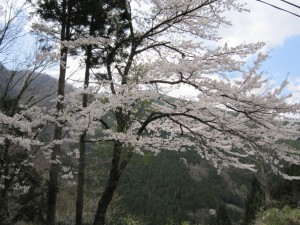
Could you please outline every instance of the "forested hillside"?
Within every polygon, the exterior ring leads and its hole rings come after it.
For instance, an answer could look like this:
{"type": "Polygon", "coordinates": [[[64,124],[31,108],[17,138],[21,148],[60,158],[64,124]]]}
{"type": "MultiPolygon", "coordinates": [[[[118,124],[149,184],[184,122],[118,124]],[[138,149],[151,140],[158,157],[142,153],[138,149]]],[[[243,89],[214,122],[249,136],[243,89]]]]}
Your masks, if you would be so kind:
{"type": "MultiPolygon", "coordinates": [[[[276,207],[281,208],[287,206],[297,208],[300,197],[300,188],[299,181],[288,181],[278,176],[270,174],[268,178],[268,183],[271,194],[272,204],[267,206],[264,199],[265,195],[260,184],[257,180],[257,174],[238,170],[233,168],[223,171],[219,174],[210,162],[203,159],[195,152],[191,151],[185,152],[172,152],[164,151],[156,155],[149,153],[143,156],[137,155],[132,158],[121,180],[115,197],[110,207],[108,217],[108,224],[161,224],[165,225],[172,224],[182,224],[186,221],[190,224],[203,224],[212,225],[217,224],[217,213],[220,208],[225,206],[227,215],[232,224],[252,224],[258,214],[267,208],[276,207]]],[[[96,148],[89,149],[87,155],[88,162],[87,167],[89,172],[86,179],[86,197],[87,205],[85,214],[88,219],[93,213],[95,203],[94,199],[103,190],[109,163],[110,155],[109,150],[111,146],[100,146],[96,148]]],[[[286,169],[289,174],[299,174],[299,167],[289,167],[287,164],[286,169]]]]}
{"type": "MultiPolygon", "coordinates": [[[[196,152],[172,152],[164,151],[157,155],[149,153],[144,156],[135,155],[131,160],[118,187],[116,195],[109,210],[108,217],[108,224],[127,224],[127,221],[134,221],[138,224],[181,224],[185,222],[189,222],[189,224],[215,224],[217,217],[216,212],[220,206],[226,206],[230,220],[236,224],[241,224],[244,217],[245,204],[247,196],[251,189],[251,183],[253,175],[246,172],[241,174],[235,169],[224,171],[219,175],[216,169],[207,161],[200,158],[196,152]]],[[[95,203],[94,200],[103,189],[109,164],[109,150],[110,146],[100,146],[95,149],[90,149],[86,152],[88,161],[87,165],[86,190],[86,201],[87,207],[84,213],[87,218],[93,213],[95,203]]],[[[70,201],[69,206],[73,204],[72,195],[68,192],[62,195],[61,203],[70,201]],[[66,200],[63,196],[68,196],[66,200]]],[[[65,206],[60,208],[65,214],[59,213],[61,218],[66,217],[67,212],[65,206]]],[[[72,214],[67,216],[72,218],[72,214]]]]}
{"type": "Polygon", "coordinates": [[[131,214],[143,219],[146,224],[180,224],[185,221],[189,221],[192,224],[213,224],[216,219],[216,215],[210,215],[210,209],[216,210],[222,205],[227,205],[229,216],[232,221],[238,221],[243,219],[243,212],[244,204],[251,176],[237,177],[235,173],[228,173],[224,172],[218,175],[216,169],[211,165],[192,152],[181,153],[164,152],[156,156],[147,156],[136,161],[133,166],[128,168],[128,181],[125,177],[123,181],[126,185],[120,188],[120,192],[125,206],[131,214]],[[185,162],[184,158],[188,159],[185,162]]]}

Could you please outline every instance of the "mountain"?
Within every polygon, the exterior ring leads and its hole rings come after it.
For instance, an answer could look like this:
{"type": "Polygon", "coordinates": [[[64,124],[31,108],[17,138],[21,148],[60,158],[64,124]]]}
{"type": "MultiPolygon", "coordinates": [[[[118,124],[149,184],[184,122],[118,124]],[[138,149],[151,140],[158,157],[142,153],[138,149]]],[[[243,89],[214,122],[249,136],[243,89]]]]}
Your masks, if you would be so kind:
{"type": "MultiPolygon", "coordinates": [[[[10,100],[16,98],[21,95],[20,103],[24,104],[28,104],[39,103],[43,102],[43,105],[48,107],[52,104],[50,100],[56,98],[57,86],[57,79],[46,74],[37,71],[15,70],[10,70],[6,68],[3,64],[0,64],[0,98],[2,102],[6,100],[10,100]],[[42,101],[46,99],[46,101],[42,101]]],[[[66,87],[66,92],[69,92],[74,89],[69,83],[66,87]]]]}

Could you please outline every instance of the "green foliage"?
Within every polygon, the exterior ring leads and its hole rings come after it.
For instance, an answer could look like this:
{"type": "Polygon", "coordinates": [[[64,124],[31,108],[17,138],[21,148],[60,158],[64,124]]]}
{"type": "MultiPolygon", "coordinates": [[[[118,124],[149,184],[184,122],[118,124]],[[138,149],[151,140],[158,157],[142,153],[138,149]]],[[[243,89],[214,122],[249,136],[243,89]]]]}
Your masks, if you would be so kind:
{"type": "Polygon", "coordinates": [[[190,225],[190,222],[186,221],[184,221],[180,224],[183,225],[190,225]]]}
{"type": "Polygon", "coordinates": [[[288,206],[284,206],[282,209],[274,208],[269,209],[265,211],[258,213],[257,218],[254,225],[300,225],[300,210],[298,209],[293,209],[288,206]]]}
{"type": "MultiPolygon", "coordinates": [[[[271,175],[269,183],[269,186],[271,194],[272,206],[281,207],[285,205],[290,205],[288,206],[296,207],[300,198],[300,181],[296,180],[288,180],[284,179],[280,176],[271,175]]],[[[254,177],[252,184],[252,192],[248,195],[246,204],[245,213],[245,217],[243,225],[252,224],[251,222],[254,220],[256,214],[260,212],[264,207],[264,194],[257,179],[254,177]]],[[[294,165],[284,165],[284,172],[292,176],[299,176],[300,172],[300,166],[294,165]]],[[[292,148],[299,149],[300,145],[300,140],[284,140],[282,142],[288,145],[292,148]]]]}
{"type": "MultiPolygon", "coordinates": [[[[235,194],[228,185],[222,175],[218,175],[216,169],[206,161],[201,159],[197,153],[192,151],[182,152],[174,152],[164,151],[155,156],[151,153],[147,153],[143,156],[139,155],[133,155],[132,159],[123,175],[110,208],[108,223],[116,225],[130,223],[137,223],[142,225],[159,224],[181,225],[182,224],[198,224],[201,216],[198,211],[203,210],[204,216],[202,223],[208,224],[213,220],[213,216],[208,213],[209,209],[216,209],[221,204],[228,203],[243,208],[244,204],[243,199],[235,194]],[[206,174],[199,180],[191,177],[191,171],[193,168],[185,164],[181,158],[185,158],[189,165],[199,166],[204,169],[206,174]],[[192,214],[196,216],[188,216],[192,214]]],[[[87,153],[87,166],[85,194],[86,203],[85,212],[85,217],[87,221],[92,220],[88,217],[93,214],[96,204],[95,200],[101,193],[106,182],[108,170],[110,163],[112,146],[108,143],[101,143],[95,148],[88,148],[87,153]]],[[[235,171],[229,177],[240,179],[245,186],[249,187],[248,183],[251,177],[242,175],[238,176],[235,171]]],[[[244,216],[236,211],[228,209],[229,217],[234,221],[238,221],[244,216]]]]}
{"type": "Polygon", "coordinates": [[[245,210],[245,216],[243,224],[245,225],[250,224],[250,222],[254,219],[256,214],[263,205],[263,201],[264,195],[261,188],[259,183],[256,177],[254,175],[251,186],[251,191],[247,198],[245,210]]]}
{"type": "Polygon", "coordinates": [[[182,221],[181,223],[177,223],[173,221],[175,220],[172,219],[168,220],[168,222],[164,225],[176,225],[174,224],[178,225],[176,224],[181,225],[190,225],[192,224],[188,221],[182,221]]]}
{"type": "Polygon", "coordinates": [[[13,220],[14,222],[21,221],[34,223],[38,224],[43,223],[45,223],[45,219],[46,209],[44,206],[46,205],[46,198],[47,188],[45,184],[44,180],[40,174],[38,173],[32,168],[31,171],[28,171],[32,177],[30,184],[31,186],[27,192],[19,196],[16,202],[19,206],[15,213],[16,213],[14,218],[13,220]]]}
{"type": "Polygon", "coordinates": [[[217,211],[217,217],[216,221],[214,225],[231,225],[231,222],[228,215],[226,206],[224,205],[220,205],[217,211]]]}
{"type": "Polygon", "coordinates": [[[141,215],[152,224],[166,224],[168,219],[172,219],[178,222],[188,219],[185,212],[185,208],[191,208],[196,204],[197,198],[195,182],[188,176],[187,177],[188,172],[186,167],[172,159],[174,154],[161,153],[163,154],[153,158],[153,155],[148,155],[143,158],[139,159],[141,163],[135,165],[135,167],[130,168],[127,181],[124,179],[122,183],[128,184],[121,189],[121,190],[126,199],[124,199],[124,203],[130,212],[141,215]],[[191,200],[194,196],[195,202],[189,201],[182,199],[187,199],[191,200]]]}
{"type": "MultiPolygon", "coordinates": [[[[300,181],[298,180],[286,180],[280,177],[273,177],[271,185],[271,191],[273,199],[276,201],[276,206],[281,207],[285,205],[289,205],[295,207],[297,206],[297,202],[299,201],[300,197],[300,181]]],[[[293,175],[298,175],[299,177],[300,171],[300,166],[297,166],[293,165],[292,166],[288,166],[285,170],[288,174],[293,175]]]]}
{"type": "Polygon", "coordinates": [[[141,220],[140,222],[139,220],[135,218],[130,215],[128,215],[128,216],[124,218],[124,220],[125,224],[123,225],[140,225],[141,224],[141,220]]]}
{"type": "MultiPolygon", "coordinates": [[[[198,210],[203,209],[207,211],[206,220],[208,224],[210,216],[207,209],[216,208],[221,204],[228,200],[233,204],[242,202],[239,197],[232,193],[228,187],[224,179],[217,173],[215,169],[205,161],[201,160],[200,157],[192,152],[183,152],[185,153],[162,151],[159,155],[155,156],[149,153],[144,156],[134,156],[125,175],[121,181],[119,192],[122,197],[121,202],[127,212],[142,218],[148,224],[168,224],[177,225],[189,222],[192,224],[199,221],[188,216],[189,213],[196,214],[198,210]],[[201,181],[197,181],[190,176],[190,169],[180,158],[185,157],[188,163],[199,163],[207,171],[207,175],[201,178],[201,181]]],[[[231,215],[239,213],[231,212],[231,215]]],[[[241,214],[240,216],[235,219],[241,219],[241,214]]]]}
{"type": "Polygon", "coordinates": [[[2,224],[13,224],[22,221],[29,223],[41,223],[45,222],[45,215],[46,195],[46,187],[45,182],[42,176],[33,166],[29,165],[15,164],[23,159],[28,155],[19,153],[12,156],[6,157],[6,162],[14,166],[3,168],[7,172],[11,178],[7,180],[6,185],[3,189],[0,189],[0,203],[1,201],[0,210],[0,219],[2,222],[2,224]],[[19,184],[21,186],[28,187],[28,191],[20,190],[16,190],[14,187],[19,184]]]}

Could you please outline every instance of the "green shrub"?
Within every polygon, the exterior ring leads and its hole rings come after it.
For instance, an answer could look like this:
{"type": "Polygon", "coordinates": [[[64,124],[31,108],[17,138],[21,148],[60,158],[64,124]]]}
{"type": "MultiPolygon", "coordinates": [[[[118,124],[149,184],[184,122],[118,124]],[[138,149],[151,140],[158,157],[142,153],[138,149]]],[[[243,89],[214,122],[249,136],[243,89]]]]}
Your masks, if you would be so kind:
{"type": "Polygon", "coordinates": [[[265,211],[259,213],[255,221],[255,225],[288,225],[286,224],[293,225],[300,225],[300,209],[293,209],[288,206],[284,206],[282,209],[274,208],[269,209],[265,211]]]}

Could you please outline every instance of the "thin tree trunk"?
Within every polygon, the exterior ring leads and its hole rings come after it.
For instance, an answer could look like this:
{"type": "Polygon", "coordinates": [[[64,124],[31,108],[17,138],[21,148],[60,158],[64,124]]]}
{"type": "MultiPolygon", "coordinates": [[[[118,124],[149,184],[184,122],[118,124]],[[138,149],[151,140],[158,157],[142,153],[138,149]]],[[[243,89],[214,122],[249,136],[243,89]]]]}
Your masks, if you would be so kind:
{"type": "Polygon", "coordinates": [[[258,172],[257,177],[259,182],[264,195],[264,202],[266,207],[267,207],[271,206],[272,202],[272,200],[271,196],[269,183],[268,179],[268,175],[266,173],[265,169],[261,164],[261,170],[258,172]]]}
{"type": "MultiPolygon", "coordinates": [[[[78,177],[77,190],[76,211],[76,220],[75,218],[76,225],[82,225],[83,221],[84,195],[84,190],[85,168],[85,163],[86,165],[85,159],[86,143],[85,145],[86,132],[84,132],[81,137],[80,139],[79,148],[79,162],[78,177]]],[[[89,73],[91,65],[92,50],[92,46],[88,44],[87,49],[86,68],[85,72],[84,89],[88,88],[89,84],[89,79],[90,73],[89,73]]],[[[82,106],[87,108],[88,96],[85,92],[83,95],[82,106]]]]}
{"type": "Polygon", "coordinates": [[[9,212],[8,213],[7,200],[7,191],[9,187],[10,183],[8,178],[9,172],[9,160],[8,153],[10,145],[9,139],[8,141],[6,138],[5,142],[3,155],[1,155],[0,162],[1,167],[0,168],[3,173],[1,171],[0,175],[2,175],[5,177],[4,182],[4,187],[2,188],[0,188],[0,221],[2,221],[3,225],[4,225],[8,224],[9,212]]]}
{"type": "MultiPolygon", "coordinates": [[[[47,211],[47,225],[55,225],[56,221],[56,207],[58,188],[59,164],[56,162],[57,158],[60,154],[61,147],[60,144],[56,144],[53,149],[51,156],[51,162],[49,176],[48,197],[47,195],[48,200],[47,211]]],[[[63,104],[65,93],[65,84],[66,70],[67,60],[68,48],[64,46],[61,46],[61,50],[60,69],[58,84],[58,92],[57,94],[60,99],[56,104],[56,110],[59,114],[63,108],[64,104],[63,104]]],[[[60,41],[68,40],[70,36],[69,31],[70,33],[70,23],[69,16],[71,12],[71,7],[70,3],[67,8],[67,0],[63,0],[62,4],[63,8],[63,16],[61,22],[61,34],[60,41]],[[68,12],[66,11],[68,7],[68,12]]],[[[62,140],[62,127],[56,123],[54,131],[54,140],[62,140]]]]}
{"type": "Polygon", "coordinates": [[[116,190],[117,186],[120,176],[119,165],[121,153],[121,144],[119,143],[115,143],[114,148],[113,156],[108,180],[104,191],[98,203],[97,209],[94,220],[93,225],[104,225],[105,223],[105,216],[109,205],[113,197],[114,191],[116,190]]]}
{"type": "Polygon", "coordinates": [[[130,160],[133,153],[133,149],[129,149],[127,154],[121,162],[121,158],[122,144],[118,142],[114,143],[113,157],[111,162],[111,166],[108,181],[107,181],[105,189],[101,196],[100,201],[99,199],[97,209],[94,220],[93,225],[105,225],[105,221],[106,215],[109,205],[111,202],[113,198],[114,193],[118,185],[119,180],[127,165],[130,160]]]}
{"type": "MultiPolygon", "coordinates": [[[[47,220],[48,225],[55,225],[56,206],[56,202],[58,189],[58,182],[59,164],[56,162],[57,158],[60,154],[61,147],[60,144],[56,144],[53,149],[51,156],[51,161],[49,178],[48,197],[47,220]]],[[[64,65],[66,65],[67,61],[67,51],[69,51],[65,48],[61,51],[62,55],[62,60],[61,64],[59,80],[58,85],[58,95],[62,98],[58,101],[56,105],[56,109],[58,113],[63,109],[63,98],[65,94],[64,92],[65,84],[65,80],[66,70],[64,65]]],[[[54,134],[54,140],[61,140],[62,136],[62,127],[57,124],[55,125],[54,134]]]]}
{"type": "MultiPolygon", "coordinates": [[[[47,224],[50,225],[55,225],[56,221],[56,205],[58,189],[58,181],[59,165],[58,163],[54,163],[57,159],[57,157],[60,153],[60,145],[56,144],[52,152],[51,157],[51,161],[49,179],[48,194],[47,199],[48,197],[47,217],[47,224]]],[[[54,139],[57,140],[61,139],[62,132],[62,128],[56,125],[54,133],[54,139]]]]}
{"type": "Polygon", "coordinates": [[[76,209],[76,213],[75,224],[78,225],[82,225],[83,221],[83,214],[84,188],[85,168],[85,144],[83,140],[85,139],[86,135],[85,133],[81,136],[79,150],[80,151],[79,160],[78,177],[77,186],[77,190],[76,209]]]}

